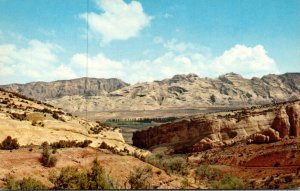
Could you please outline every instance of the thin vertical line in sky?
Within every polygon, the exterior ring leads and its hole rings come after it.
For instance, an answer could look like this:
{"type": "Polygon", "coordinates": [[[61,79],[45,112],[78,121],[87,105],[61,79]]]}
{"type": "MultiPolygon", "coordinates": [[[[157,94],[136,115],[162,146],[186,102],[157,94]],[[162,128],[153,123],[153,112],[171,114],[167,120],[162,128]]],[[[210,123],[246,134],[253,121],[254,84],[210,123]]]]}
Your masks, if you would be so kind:
{"type": "Polygon", "coordinates": [[[86,68],[84,69],[86,69],[85,73],[86,71],[85,78],[85,91],[84,89],[85,93],[85,117],[87,122],[87,109],[88,105],[87,100],[87,88],[88,72],[88,61],[89,43],[88,45],[89,41],[88,22],[89,17],[88,19],[89,4],[89,0],[86,0],[86,7],[87,11],[86,18],[87,16],[86,23],[86,51],[87,51],[86,54],[86,68]]]}

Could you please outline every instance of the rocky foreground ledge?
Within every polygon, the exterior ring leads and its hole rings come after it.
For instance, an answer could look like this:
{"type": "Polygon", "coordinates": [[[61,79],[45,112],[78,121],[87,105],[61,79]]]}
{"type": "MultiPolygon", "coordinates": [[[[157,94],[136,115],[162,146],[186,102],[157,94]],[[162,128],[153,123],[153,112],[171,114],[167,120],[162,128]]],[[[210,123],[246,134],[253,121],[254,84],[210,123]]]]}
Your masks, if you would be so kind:
{"type": "Polygon", "coordinates": [[[275,142],[285,138],[300,138],[300,100],[286,102],[278,103],[273,105],[259,106],[248,108],[242,110],[227,112],[221,112],[186,118],[173,122],[135,132],[133,135],[133,145],[141,148],[152,149],[156,147],[166,146],[171,148],[178,153],[185,153],[201,151],[217,147],[221,147],[233,144],[240,141],[246,141],[249,143],[266,143],[275,142]]]}

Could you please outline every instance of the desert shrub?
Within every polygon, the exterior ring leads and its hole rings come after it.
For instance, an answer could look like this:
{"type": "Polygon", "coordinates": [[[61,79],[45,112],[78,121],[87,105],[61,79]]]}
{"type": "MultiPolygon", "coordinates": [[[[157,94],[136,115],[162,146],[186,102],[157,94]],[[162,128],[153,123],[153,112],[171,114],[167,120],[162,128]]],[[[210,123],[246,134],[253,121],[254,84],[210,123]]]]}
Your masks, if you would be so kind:
{"type": "Polygon", "coordinates": [[[91,190],[100,189],[110,189],[117,188],[116,184],[105,172],[103,168],[100,164],[96,158],[93,162],[93,165],[91,169],[87,170],[80,170],[76,167],[66,167],[62,169],[60,173],[57,177],[51,178],[51,181],[54,185],[54,189],[87,189],[91,190]]]}
{"type": "Polygon", "coordinates": [[[40,181],[33,178],[27,177],[29,178],[24,178],[21,180],[16,180],[10,175],[9,175],[5,177],[4,181],[6,185],[5,188],[11,190],[41,190],[50,189],[40,181]]]}
{"type": "Polygon", "coordinates": [[[149,182],[152,176],[152,168],[149,166],[147,166],[143,168],[141,167],[135,168],[134,171],[131,171],[128,182],[130,183],[131,187],[131,189],[149,189],[150,187],[150,182],[149,182]]]}
{"type": "Polygon", "coordinates": [[[76,147],[79,147],[84,148],[89,146],[92,142],[91,140],[85,140],[82,142],[78,142],[76,145],[76,147]]]}
{"type": "Polygon", "coordinates": [[[159,153],[148,155],[146,158],[146,162],[151,164],[159,168],[163,168],[163,159],[165,158],[165,154],[163,152],[159,152],[159,153]]]}
{"type": "Polygon", "coordinates": [[[82,184],[81,181],[85,182],[85,179],[82,173],[75,167],[64,167],[60,172],[59,176],[51,180],[54,185],[54,189],[84,189],[79,186],[82,184]]]}
{"type": "Polygon", "coordinates": [[[37,125],[37,121],[33,120],[32,122],[32,126],[36,126],[37,125]]]}
{"type": "Polygon", "coordinates": [[[229,175],[225,175],[222,179],[218,181],[214,181],[212,185],[214,189],[242,189],[246,186],[244,186],[244,182],[240,179],[237,177],[229,175]]]}
{"type": "Polygon", "coordinates": [[[59,116],[55,111],[52,115],[53,118],[58,120],[59,119],[61,118],[59,116]]]}
{"type": "Polygon", "coordinates": [[[216,102],[216,98],[215,95],[211,95],[210,98],[211,103],[215,103],[216,102]]]}
{"type": "Polygon", "coordinates": [[[146,162],[147,162],[153,165],[166,171],[166,172],[170,174],[171,173],[182,175],[187,175],[188,173],[188,164],[185,158],[183,157],[177,157],[167,156],[162,152],[158,152],[160,153],[153,154],[146,157],[146,162]]]}
{"type": "Polygon", "coordinates": [[[53,114],[53,111],[47,108],[43,108],[41,111],[42,113],[46,113],[53,114]]]}
{"type": "Polygon", "coordinates": [[[20,114],[16,113],[12,113],[11,115],[13,119],[17,119],[21,121],[22,121],[26,119],[26,113],[20,114]]]}
{"type": "Polygon", "coordinates": [[[184,178],[181,182],[181,189],[185,189],[190,187],[191,185],[187,178],[184,178]]]}
{"type": "Polygon", "coordinates": [[[182,157],[174,157],[167,159],[163,161],[163,166],[165,171],[169,173],[171,173],[183,175],[187,175],[188,173],[188,167],[186,159],[185,159],[182,157]]]}
{"type": "Polygon", "coordinates": [[[110,150],[109,149],[112,147],[110,146],[105,142],[102,142],[99,147],[99,148],[104,149],[110,150]]]}
{"type": "Polygon", "coordinates": [[[219,179],[220,177],[220,171],[218,169],[210,167],[209,165],[203,164],[199,166],[198,166],[195,171],[196,176],[197,178],[195,179],[203,179],[212,180],[219,179]]]}
{"type": "Polygon", "coordinates": [[[83,148],[88,146],[93,142],[90,140],[85,140],[82,142],[78,142],[74,140],[71,141],[67,140],[59,140],[61,141],[51,143],[50,146],[55,149],[64,148],[79,147],[83,148]]]}
{"type": "Polygon", "coordinates": [[[7,150],[18,149],[20,146],[17,140],[17,138],[12,139],[12,138],[13,137],[9,136],[5,139],[4,139],[0,145],[0,149],[5,150],[7,150]]]}
{"type": "Polygon", "coordinates": [[[92,134],[99,134],[103,129],[103,127],[98,126],[94,127],[90,128],[90,129],[92,132],[92,134]]]}
{"type": "Polygon", "coordinates": [[[114,154],[122,155],[121,151],[118,150],[116,145],[115,147],[114,147],[107,144],[108,143],[102,142],[99,147],[99,148],[108,150],[112,152],[114,154]]]}
{"type": "Polygon", "coordinates": [[[42,154],[42,158],[41,156],[40,162],[41,162],[43,166],[48,167],[53,167],[55,166],[57,162],[57,158],[51,154],[50,155],[49,146],[47,142],[44,142],[42,145],[42,150],[43,148],[42,154]]]}

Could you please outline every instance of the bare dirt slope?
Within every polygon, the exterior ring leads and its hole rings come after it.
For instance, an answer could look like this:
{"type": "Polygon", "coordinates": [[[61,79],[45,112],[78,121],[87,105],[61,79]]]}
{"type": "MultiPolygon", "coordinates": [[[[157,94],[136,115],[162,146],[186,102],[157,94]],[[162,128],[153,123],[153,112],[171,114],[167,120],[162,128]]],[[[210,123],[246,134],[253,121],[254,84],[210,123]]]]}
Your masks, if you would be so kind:
{"type": "MultiPolygon", "coordinates": [[[[53,186],[49,179],[51,173],[60,171],[63,167],[72,166],[77,166],[83,169],[91,166],[92,162],[96,157],[99,160],[101,165],[110,176],[115,179],[122,188],[130,188],[130,184],[128,182],[130,172],[133,172],[135,168],[149,166],[148,164],[132,156],[126,156],[116,155],[106,150],[90,148],[71,148],[59,149],[55,155],[58,159],[56,166],[51,168],[43,167],[39,161],[42,150],[37,147],[33,147],[33,151],[29,151],[29,148],[23,148],[11,151],[0,150],[0,180],[4,179],[6,174],[11,174],[14,178],[19,179],[26,177],[31,177],[41,181],[49,187],[53,186]]],[[[176,180],[168,175],[162,170],[150,165],[153,169],[153,176],[150,183],[151,187],[157,188],[161,186],[174,188],[180,184],[176,183],[176,180]]],[[[0,181],[0,188],[4,186],[4,182],[0,181]]]]}
{"type": "Polygon", "coordinates": [[[90,146],[97,147],[103,142],[104,142],[118,150],[128,149],[130,152],[134,152],[138,149],[126,144],[121,133],[119,128],[115,128],[96,122],[87,121],[73,116],[72,115],[50,105],[42,102],[27,98],[18,94],[0,90],[0,141],[4,140],[7,136],[11,136],[13,138],[17,138],[19,143],[21,146],[30,145],[40,145],[46,141],[50,143],[62,140],[78,141],[91,140],[92,142],[90,146]]]}
{"type": "Polygon", "coordinates": [[[190,163],[198,165],[201,164],[208,164],[220,170],[224,173],[227,173],[239,177],[247,182],[249,188],[263,189],[278,188],[300,188],[300,139],[286,139],[275,143],[259,144],[247,144],[244,142],[240,142],[234,145],[221,148],[217,148],[192,154],[189,158],[190,163]]]}

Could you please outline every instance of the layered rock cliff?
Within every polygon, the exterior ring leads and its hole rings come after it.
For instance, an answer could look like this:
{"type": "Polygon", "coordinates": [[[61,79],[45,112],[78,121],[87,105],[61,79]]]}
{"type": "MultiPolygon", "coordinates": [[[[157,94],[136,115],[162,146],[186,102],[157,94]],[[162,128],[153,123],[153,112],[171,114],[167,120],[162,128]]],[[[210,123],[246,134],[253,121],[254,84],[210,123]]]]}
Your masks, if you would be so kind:
{"type": "Polygon", "coordinates": [[[240,106],[265,104],[300,99],[300,73],[288,73],[280,75],[271,74],[258,78],[247,79],[235,73],[230,73],[214,78],[202,78],[194,74],[182,75],[176,75],[172,78],[159,81],[140,83],[133,85],[129,85],[117,79],[102,80],[94,79],[89,79],[88,84],[88,94],[84,94],[84,79],[79,79],[71,81],[60,81],[49,83],[44,83],[40,82],[21,85],[15,84],[4,87],[7,89],[18,92],[37,99],[46,99],[51,104],[65,109],[70,112],[80,112],[85,110],[86,105],[89,111],[110,111],[147,110],[183,108],[211,107],[212,106],[240,106]],[[88,98],[84,95],[90,95],[88,98]]]}
{"type": "Polygon", "coordinates": [[[274,105],[254,107],[242,110],[229,112],[221,112],[187,118],[171,123],[164,124],[160,126],[152,127],[133,133],[133,145],[138,147],[150,149],[159,146],[166,146],[174,148],[175,152],[193,152],[202,151],[207,149],[229,145],[242,140],[248,140],[249,143],[259,143],[274,142],[286,137],[300,137],[300,100],[296,101],[286,102],[274,105]]]}
{"type": "Polygon", "coordinates": [[[77,78],[79,79],[67,80],[62,80],[51,82],[33,82],[25,84],[14,84],[4,85],[0,86],[0,88],[6,89],[6,90],[15,92],[20,93],[26,96],[39,100],[58,98],[65,96],[84,95],[93,96],[104,95],[108,93],[124,87],[130,85],[120,80],[114,78],[108,79],[86,78],[77,78]],[[85,93],[85,84],[87,86],[87,90],[85,93]]]}

